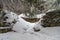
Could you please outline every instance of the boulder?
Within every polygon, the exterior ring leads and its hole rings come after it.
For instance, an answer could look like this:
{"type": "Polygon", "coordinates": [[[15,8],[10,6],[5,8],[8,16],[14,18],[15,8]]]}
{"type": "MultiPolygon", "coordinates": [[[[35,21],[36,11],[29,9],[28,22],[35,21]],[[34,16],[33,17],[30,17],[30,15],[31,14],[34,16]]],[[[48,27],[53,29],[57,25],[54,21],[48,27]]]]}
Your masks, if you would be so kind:
{"type": "Polygon", "coordinates": [[[44,27],[49,27],[60,26],[60,10],[55,10],[53,11],[47,12],[45,16],[41,17],[44,19],[42,20],[41,21],[41,25],[44,27]]]}

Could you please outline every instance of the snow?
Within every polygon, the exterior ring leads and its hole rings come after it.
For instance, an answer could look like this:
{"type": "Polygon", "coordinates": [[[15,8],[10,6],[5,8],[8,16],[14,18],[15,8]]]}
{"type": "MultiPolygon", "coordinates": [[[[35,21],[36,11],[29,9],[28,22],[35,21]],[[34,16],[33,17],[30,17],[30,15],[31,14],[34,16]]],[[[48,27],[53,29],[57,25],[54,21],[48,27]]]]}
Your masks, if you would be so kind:
{"type": "Polygon", "coordinates": [[[14,21],[14,18],[17,22],[18,21],[17,18],[18,20],[18,15],[12,12],[5,10],[4,13],[5,11],[6,15],[4,15],[8,17],[7,22],[13,23],[11,22],[14,21]]]}
{"type": "MultiPolygon", "coordinates": [[[[60,40],[60,27],[46,27],[48,28],[44,28],[39,32],[27,33],[14,32],[2,33],[4,34],[0,33],[0,40],[18,40],[16,39],[21,40],[60,40]]],[[[22,31],[21,30],[21,32],[22,32],[22,31]]]]}
{"type": "Polygon", "coordinates": [[[32,29],[34,27],[35,23],[30,23],[26,21],[22,18],[21,17],[19,14],[19,19],[17,20],[19,20],[14,26],[13,30],[18,31],[19,32],[25,30],[28,31],[32,29]],[[17,27],[17,25],[18,25],[18,26],[17,27]],[[20,31],[19,31],[19,30],[20,30],[20,31]]]}
{"type": "Polygon", "coordinates": [[[53,11],[57,9],[49,9],[47,12],[47,13],[53,11]]]}
{"type": "MultiPolygon", "coordinates": [[[[14,23],[13,30],[17,32],[12,32],[14,31],[5,33],[0,33],[0,40],[60,40],[60,27],[59,26],[57,27],[50,27],[42,28],[41,31],[37,32],[35,32],[34,33],[33,28],[36,24],[37,23],[30,23],[26,21],[19,16],[19,17],[18,21],[19,20],[15,25],[14,23]],[[27,33],[27,31],[28,31],[28,32],[27,33]]],[[[42,26],[38,24],[38,23],[37,21],[38,26],[42,26]]]]}
{"type": "Polygon", "coordinates": [[[6,28],[10,29],[12,27],[0,27],[0,29],[8,29],[6,28]]]}
{"type": "Polygon", "coordinates": [[[43,18],[42,17],[47,14],[43,13],[39,15],[36,16],[41,19],[39,21],[35,23],[34,28],[36,29],[40,29],[40,31],[43,27],[40,25],[42,24],[41,21],[43,18]]]}
{"type": "Polygon", "coordinates": [[[43,13],[41,14],[35,15],[38,17],[36,18],[41,18],[45,15],[47,14],[43,13]]]}
{"type": "MultiPolygon", "coordinates": [[[[40,28],[41,30],[42,26],[40,26],[40,21],[42,20],[39,20],[39,21],[35,23],[31,23],[26,21],[22,18],[20,18],[24,15],[20,14],[22,15],[19,15],[19,19],[17,20],[19,20],[15,25],[13,28],[13,30],[18,31],[18,32],[23,31],[27,31],[28,32],[33,31],[34,26],[36,28],[34,29],[39,29],[40,28]],[[18,25],[18,26],[17,27],[17,25],[18,25]],[[37,26],[36,27],[36,25],[37,25],[37,26]],[[19,31],[19,30],[20,30],[21,31],[19,31]]],[[[39,18],[40,17],[41,18],[46,14],[40,14],[39,18]]]]}
{"type": "Polygon", "coordinates": [[[23,13],[19,15],[19,17],[23,17],[28,18],[27,15],[26,17],[24,13],[23,13]]]}

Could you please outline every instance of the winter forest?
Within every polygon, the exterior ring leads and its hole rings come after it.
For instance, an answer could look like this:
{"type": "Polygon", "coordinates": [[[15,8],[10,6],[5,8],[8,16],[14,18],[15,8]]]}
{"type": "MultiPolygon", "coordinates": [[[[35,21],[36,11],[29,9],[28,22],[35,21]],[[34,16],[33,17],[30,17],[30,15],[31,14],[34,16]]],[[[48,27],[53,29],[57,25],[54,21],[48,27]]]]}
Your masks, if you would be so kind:
{"type": "Polygon", "coordinates": [[[60,0],[0,0],[0,40],[60,40],[60,0]]]}

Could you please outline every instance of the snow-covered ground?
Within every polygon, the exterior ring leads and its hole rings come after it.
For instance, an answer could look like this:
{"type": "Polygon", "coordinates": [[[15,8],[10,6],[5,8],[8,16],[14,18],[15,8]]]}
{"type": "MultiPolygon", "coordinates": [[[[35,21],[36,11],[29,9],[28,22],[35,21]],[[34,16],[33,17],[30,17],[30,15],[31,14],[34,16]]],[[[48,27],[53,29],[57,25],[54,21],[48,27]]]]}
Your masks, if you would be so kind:
{"type": "MultiPolygon", "coordinates": [[[[14,32],[2,33],[4,34],[0,33],[0,40],[60,40],[60,27],[48,27],[50,28],[46,27],[48,28],[44,28],[39,32],[26,33],[14,32]]],[[[19,29],[19,31],[20,31],[20,30],[19,29]]]]}
{"type": "MultiPolygon", "coordinates": [[[[25,21],[24,19],[21,18],[19,15],[19,19],[18,19],[19,21],[13,26],[13,30],[17,32],[7,32],[7,33],[0,33],[0,40],[60,40],[60,27],[46,27],[46,28],[42,28],[41,31],[38,32],[34,32],[34,30],[32,28],[35,26],[35,23],[30,23],[25,21]],[[26,30],[28,30],[26,31],[26,30]],[[27,32],[27,31],[29,31],[27,32]]],[[[38,22],[37,22],[38,23],[38,22]]]]}

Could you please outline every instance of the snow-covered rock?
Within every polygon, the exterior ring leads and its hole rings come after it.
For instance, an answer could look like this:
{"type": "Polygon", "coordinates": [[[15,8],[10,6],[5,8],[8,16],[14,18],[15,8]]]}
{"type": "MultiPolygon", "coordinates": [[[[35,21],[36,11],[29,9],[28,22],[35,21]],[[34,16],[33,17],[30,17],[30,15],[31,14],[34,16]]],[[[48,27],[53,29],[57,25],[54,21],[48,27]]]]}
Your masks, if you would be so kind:
{"type": "Polygon", "coordinates": [[[6,13],[5,17],[8,17],[7,22],[13,23],[11,22],[14,21],[14,18],[17,22],[18,20],[18,15],[12,12],[5,10],[4,12],[6,13]]]}
{"type": "MultiPolygon", "coordinates": [[[[22,18],[20,17],[24,15],[19,15],[19,20],[18,18],[19,21],[14,25],[13,30],[18,31],[16,32],[26,31],[28,31],[26,32],[37,30],[35,31],[40,31],[41,28],[42,30],[41,22],[40,24],[41,20],[42,19],[39,20],[39,21],[35,23],[31,23],[26,21],[22,18]]],[[[40,17],[41,18],[42,18],[45,14],[41,14],[40,17]]]]}
{"type": "Polygon", "coordinates": [[[14,13],[7,10],[3,10],[2,14],[3,12],[5,14],[4,17],[3,22],[4,22],[6,26],[4,27],[0,27],[0,29],[6,29],[13,28],[13,26],[18,20],[18,15],[14,13]]]}
{"type": "Polygon", "coordinates": [[[9,18],[5,21],[11,24],[11,26],[13,29],[14,30],[20,32],[24,30],[25,31],[29,31],[33,29],[35,24],[36,23],[30,23],[26,21],[22,18],[20,17],[24,15],[18,15],[12,12],[5,10],[4,12],[7,14],[4,16],[9,18]],[[12,23],[14,20],[17,22],[16,24],[12,23]],[[16,25],[17,25],[17,26],[16,27],[16,25]],[[20,30],[21,31],[19,31],[19,30],[20,30]]]}
{"type": "Polygon", "coordinates": [[[37,22],[36,23],[34,26],[34,30],[36,31],[40,31],[43,27],[41,24],[41,20],[43,20],[43,18],[42,17],[47,14],[44,13],[42,15],[41,13],[38,17],[41,19],[37,22]]]}
{"type": "Polygon", "coordinates": [[[18,20],[20,20],[14,25],[13,30],[14,30],[18,32],[24,31],[28,31],[32,29],[33,29],[33,28],[35,24],[36,23],[30,23],[26,21],[22,18],[21,17],[20,15],[18,20]]]}

